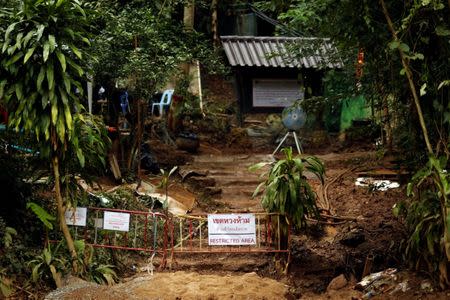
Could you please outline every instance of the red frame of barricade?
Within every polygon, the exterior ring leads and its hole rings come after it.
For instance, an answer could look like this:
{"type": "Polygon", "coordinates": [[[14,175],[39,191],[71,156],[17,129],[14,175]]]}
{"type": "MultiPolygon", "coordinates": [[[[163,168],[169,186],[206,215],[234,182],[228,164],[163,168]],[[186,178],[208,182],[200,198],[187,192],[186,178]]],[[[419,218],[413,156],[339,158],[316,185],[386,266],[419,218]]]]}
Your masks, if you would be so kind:
{"type": "MultiPolygon", "coordinates": [[[[275,240],[272,234],[276,229],[279,233],[274,236],[280,236],[280,218],[285,217],[277,213],[255,212],[251,212],[255,215],[256,221],[256,245],[232,246],[211,246],[207,244],[203,246],[202,241],[207,239],[207,234],[203,235],[202,226],[207,227],[207,218],[208,214],[200,214],[177,216],[173,217],[171,221],[171,230],[170,239],[178,241],[178,244],[174,245],[171,244],[171,250],[175,253],[264,253],[289,253],[291,236],[291,229],[288,224],[287,246],[282,248],[280,239],[275,240]],[[174,228],[175,227],[173,219],[178,219],[179,232],[176,236],[174,228]],[[279,220],[273,226],[272,218],[275,217],[279,220]],[[194,228],[194,221],[197,221],[198,226],[194,228]],[[188,229],[183,231],[185,222],[188,229]],[[189,244],[184,248],[183,242],[189,244]],[[186,230],[187,234],[182,233],[186,230]]],[[[238,215],[239,213],[234,212],[225,214],[234,214],[238,215]]],[[[241,214],[248,214],[247,211],[241,214]]]]}
{"type": "MultiPolygon", "coordinates": [[[[88,211],[94,211],[95,215],[91,213],[88,214],[86,227],[74,226],[72,230],[75,235],[75,240],[80,234],[87,245],[99,248],[106,248],[128,250],[150,252],[163,252],[167,249],[167,245],[164,242],[167,230],[167,216],[161,213],[148,211],[149,212],[106,208],[88,207],[88,211]],[[100,219],[98,212],[106,212],[104,211],[130,214],[130,224],[136,225],[138,220],[137,219],[133,220],[132,218],[143,218],[142,237],[141,246],[135,246],[137,242],[134,242],[134,246],[120,245],[111,245],[110,243],[111,239],[110,234],[118,233],[118,231],[110,230],[99,228],[95,225],[95,219],[100,219]],[[151,228],[151,222],[153,218],[153,226],[156,220],[165,222],[161,225],[155,228],[163,227],[163,232],[164,232],[162,244],[158,249],[154,246],[158,244],[154,235],[153,240],[149,240],[149,232],[151,228]],[[94,215],[94,222],[88,218],[93,216],[94,215]],[[79,228],[82,228],[82,234],[79,233],[79,228]],[[107,242],[109,243],[102,243],[98,240],[107,242]],[[92,233],[95,235],[92,241],[92,233]],[[153,247],[151,246],[151,242],[153,242],[153,247]]],[[[122,242],[129,245],[129,232],[123,232],[124,238],[122,242]]],[[[137,235],[137,228],[134,226],[135,232],[134,241],[136,241],[137,235]]]]}
{"type": "MultiPolygon", "coordinates": [[[[208,237],[206,233],[208,227],[207,214],[186,215],[169,217],[162,213],[104,208],[88,207],[87,225],[84,226],[81,234],[85,244],[97,248],[104,248],[147,252],[162,255],[160,267],[165,267],[168,251],[173,259],[174,254],[191,253],[207,254],[211,253],[283,253],[290,254],[291,229],[288,225],[287,245],[281,246],[281,240],[273,240],[280,235],[280,219],[285,217],[277,213],[251,212],[255,215],[256,237],[256,244],[241,246],[208,246],[208,237]],[[121,240],[117,244],[118,231],[101,229],[95,224],[99,217],[99,213],[105,211],[130,214],[129,224],[132,224],[129,230],[120,236],[121,240]],[[139,228],[139,217],[143,220],[142,228],[139,228]],[[134,229],[134,237],[128,233],[134,229]],[[274,226],[273,221],[274,217],[278,219],[274,226]],[[149,233],[153,234],[153,239],[149,238],[149,233]],[[275,230],[279,232],[275,235],[273,234],[275,230]],[[142,237],[137,244],[138,237],[142,237]]],[[[77,240],[79,226],[74,226],[73,230],[77,240]]],[[[229,214],[239,215],[234,212],[229,214]]],[[[247,211],[241,214],[248,214],[247,211]]]]}

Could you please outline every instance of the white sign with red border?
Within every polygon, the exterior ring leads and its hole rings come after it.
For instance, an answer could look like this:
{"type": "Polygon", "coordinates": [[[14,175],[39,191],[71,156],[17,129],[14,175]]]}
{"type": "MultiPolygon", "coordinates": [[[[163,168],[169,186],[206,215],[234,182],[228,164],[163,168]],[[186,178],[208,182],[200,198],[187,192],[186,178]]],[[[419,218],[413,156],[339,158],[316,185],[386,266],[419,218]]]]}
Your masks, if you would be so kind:
{"type": "Polygon", "coordinates": [[[208,217],[208,242],[210,246],[219,245],[256,245],[256,237],[255,214],[210,214],[208,217]]]}
{"type": "Polygon", "coordinates": [[[109,230],[122,231],[128,232],[129,230],[130,214],[128,213],[120,213],[118,212],[104,211],[103,229],[109,230]]]}
{"type": "Polygon", "coordinates": [[[70,208],[65,211],[65,217],[66,223],[67,225],[82,226],[86,226],[87,212],[87,208],[85,207],[77,207],[75,208],[70,208]]]}

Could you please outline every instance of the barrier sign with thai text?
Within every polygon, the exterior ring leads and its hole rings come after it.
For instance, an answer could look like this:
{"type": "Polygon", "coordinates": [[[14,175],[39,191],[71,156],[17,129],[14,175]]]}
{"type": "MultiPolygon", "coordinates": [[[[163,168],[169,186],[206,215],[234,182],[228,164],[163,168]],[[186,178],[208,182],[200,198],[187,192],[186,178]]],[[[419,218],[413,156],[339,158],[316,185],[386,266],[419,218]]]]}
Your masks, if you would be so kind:
{"type": "Polygon", "coordinates": [[[208,242],[210,246],[217,245],[256,245],[256,237],[255,214],[210,214],[208,217],[208,242]]]}
{"type": "Polygon", "coordinates": [[[87,211],[87,207],[78,207],[74,208],[70,208],[65,211],[65,217],[66,223],[67,225],[82,226],[86,226],[87,211]]]}
{"type": "Polygon", "coordinates": [[[128,232],[129,230],[130,214],[128,213],[122,213],[106,211],[104,213],[104,218],[103,229],[109,230],[122,231],[128,232]]]}

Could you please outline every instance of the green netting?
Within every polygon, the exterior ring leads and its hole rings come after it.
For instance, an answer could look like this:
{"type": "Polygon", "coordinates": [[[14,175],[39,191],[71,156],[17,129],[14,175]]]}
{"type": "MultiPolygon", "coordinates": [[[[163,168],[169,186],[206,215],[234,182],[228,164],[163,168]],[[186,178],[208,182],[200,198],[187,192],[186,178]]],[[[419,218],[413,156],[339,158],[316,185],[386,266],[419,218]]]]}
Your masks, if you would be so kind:
{"type": "Polygon", "coordinates": [[[371,111],[370,107],[363,96],[358,96],[353,98],[345,99],[342,102],[340,122],[340,130],[343,131],[352,126],[352,120],[356,120],[367,119],[371,117],[371,111]]]}

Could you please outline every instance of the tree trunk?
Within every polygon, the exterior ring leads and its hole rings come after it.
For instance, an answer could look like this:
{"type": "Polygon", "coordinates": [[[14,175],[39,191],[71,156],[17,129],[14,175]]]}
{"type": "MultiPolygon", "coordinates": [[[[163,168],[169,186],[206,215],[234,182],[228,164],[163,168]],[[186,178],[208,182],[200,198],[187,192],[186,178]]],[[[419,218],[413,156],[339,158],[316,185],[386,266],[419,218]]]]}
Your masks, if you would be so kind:
{"type": "MultiPolygon", "coordinates": [[[[198,60],[193,61],[184,63],[181,66],[183,73],[189,80],[189,84],[188,91],[194,95],[199,97],[200,109],[203,115],[203,105],[201,87],[201,81],[200,66],[198,60]]],[[[193,31],[195,23],[195,0],[190,0],[185,4],[184,9],[183,22],[184,26],[187,31],[193,31]]]]}
{"type": "Polygon", "coordinates": [[[211,29],[213,36],[213,44],[215,49],[217,49],[218,48],[220,43],[218,33],[218,13],[217,9],[218,5],[218,0],[212,0],[211,7],[211,29]]]}
{"type": "MultiPolygon", "coordinates": [[[[429,154],[434,154],[433,149],[430,142],[428,133],[421,107],[419,97],[417,93],[417,89],[414,82],[412,72],[407,59],[406,58],[404,53],[400,47],[396,49],[398,49],[402,64],[406,74],[411,92],[412,94],[419,118],[419,122],[422,129],[423,135],[427,148],[429,154]]],[[[384,0],[380,0],[383,12],[387,22],[388,27],[393,37],[394,41],[401,42],[398,37],[391,19],[386,6],[384,0]]]]}
{"type": "MultiPolygon", "coordinates": [[[[404,67],[405,71],[409,84],[410,89],[414,100],[423,134],[429,155],[434,158],[434,152],[430,142],[429,137],[420,104],[420,100],[417,93],[417,89],[413,80],[413,75],[411,70],[409,66],[409,63],[404,53],[400,47],[398,49],[403,67],[404,67]]],[[[450,210],[448,207],[448,201],[445,190],[442,185],[444,181],[438,178],[438,182],[441,183],[437,185],[440,191],[441,195],[443,199],[443,204],[441,201],[442,218],[444,226],[443,240],[447,261],[450,261],[450,232],[448,229],[449,224],[447,215],[448,217],[450,214],[450,210]]],[[[379,0],[390,31],[395,41],[400,42],[389,14],[384,0],[379,0]]],[[[435,167],[432,168],[436,171],[434,172],[439,172],[439,170],[435,167]]]]}
{"type": "Polygon", "coordinates": [[[63,199],[61,191],[60,180],[59,165],[59,161],[57,156],[53,154],[52,160],[52,164],[54,176],[55,184],[55,190],[57,206],[57,210],[60,228],[66,240],[67,245],[73,261],[74,271],[76,268],[76,261],[77,255],[72,237],[69,230],[65,220],[65,209],[63,203],[63,199]]]}
{"type": "Polygon", "coordinates": [[[194,0],[190,0],[185,4],[183,18],[183,23],[186,29],[190,30],[193,29],[194,25],[195,7],[194,0]]]}

